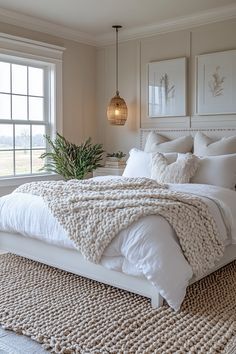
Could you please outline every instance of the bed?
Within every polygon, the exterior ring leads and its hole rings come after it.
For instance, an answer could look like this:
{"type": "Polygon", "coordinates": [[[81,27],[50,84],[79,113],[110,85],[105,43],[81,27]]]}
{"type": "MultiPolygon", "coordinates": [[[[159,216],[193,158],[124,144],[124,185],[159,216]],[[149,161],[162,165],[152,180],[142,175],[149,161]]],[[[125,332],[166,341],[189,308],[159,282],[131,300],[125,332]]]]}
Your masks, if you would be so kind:
{"type": "MultiPolygon", "coordinates": [[[[42,237],[33,237],[33,228],[28,233],[21,229],[21,233],[15,231],[18,228],[1,225],[0,240],[0,249],[71,272],[107,284],[150,298],[153,307],[158,307],[162,305],[163,301],[163,291],[152,279],[148,272],[145,275],[132,269],[132,264],[126,264],[126,271],[123,272],[119,264],[120,258],[114,255],[114,249],[117,249],[118,245],[121,241],[114,242],[108,253],[100,264],[95,264],[88,261],[70,244],[66,243],[64,235],[59,243],[42,237]]],[[[218,221],[218,226],[222,233],[227,233],[227,228],[221,215],[222,211],[214,200],[214,195],[220,196],[224,202],[229,204],[227,208],[232,210],[236,200],[236,193],[219,187],[210,188],[208,187],[187,186],[178,186],[177,190],[183,188],[190,188],[188,192],[203,195],[215,214],[215,217],[218,221]]],[[[235,228],[230,236],[232,238],[225,239],[225,249],[224,256],[208,271],[203,275],[200,278],[209,274],[236,259],[236,235],[235,228]]],[[[204,130],[211,137],[218,138],[232,136],[236,135],[236,129],[204,130]]],[[[194,135],[197,131],[191,130],[162,130],[161,133],[169,138],[174,138],[189,135],[194,135]]],[[[172,302],[164,291],[164,296],[169,304],[175,309],[179,308],[186,289],[181,289],[180,301],[172,302]]],[[[169,257],[165,267],[170,266],[169,272],[171,272],[172,259],[173,255],[157,249],[164,261],[169,257]]],[[[35,210],[34,216],[28,214],[28,218],[37,217],[37,210],[42,207],[42,201],[36,198],[33,202],[31,210],[35,210]]],[[[185,278],[186,286],[200,279],[193,276],[189,269],[187,269],[185,278]]],[[[148,133],[154,130],[145,129],[140,132],[141,140],[139,145],[143,148],[148,133]]],[[[14,203],[15,199],[11,196],[1,200],[9,199],[6,208],[14,214],[14,203]]],[[[53,221],[54,232],[48,230],[48,234],[63,234],[62,230],[57,229],[58,225],[53,221]]],[[[26,204],[31,202],[32,198],[30,200],[26,199],[22,205],[21,211],[26,204]]],[[[127,240],[127,234],[124,234],[119,240],[127,240]]],[[[137,223],[137,230],[144,226],[137,223]]],[[[40,219],[39,223],[42,225],[45,219],[40,219]]],[[[21,194],[17,196],[23,203],[21,194]]],[[[2,210],[4,202],[0,207],[0,211],[2,210]]],[[[157,227],[154,221],[153,228],[157,227]]],[[[148,218],[146,225],[150,223],[148,218]]],[[[174,284],[174,278],[170,280],[174,284]]],[[[162,283],[164,280],[164,276],[162,276],[162,283]]],[[[175,189],[177,187],[174,186],[170,187],[175,189]]],[[[148,245],[145,247],[152,247],[148,245]]]]}

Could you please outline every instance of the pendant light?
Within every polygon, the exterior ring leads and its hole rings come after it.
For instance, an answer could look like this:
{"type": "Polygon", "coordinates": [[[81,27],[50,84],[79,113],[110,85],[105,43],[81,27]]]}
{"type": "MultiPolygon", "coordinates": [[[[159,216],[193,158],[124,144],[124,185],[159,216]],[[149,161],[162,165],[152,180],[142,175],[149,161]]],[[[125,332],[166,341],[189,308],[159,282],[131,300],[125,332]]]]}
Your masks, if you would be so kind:
{"type": "Polygon", "coordinates": [[[116,94],[111,100],[107,108],[107,118],[111,125],[124,125],[127,119],[128,111],[127,106],[123,98],[120,97],[118,87],[118,29],[122,28],[123,27],[119,25],[115,25],[111,27],[116,29],[116,94]]]}

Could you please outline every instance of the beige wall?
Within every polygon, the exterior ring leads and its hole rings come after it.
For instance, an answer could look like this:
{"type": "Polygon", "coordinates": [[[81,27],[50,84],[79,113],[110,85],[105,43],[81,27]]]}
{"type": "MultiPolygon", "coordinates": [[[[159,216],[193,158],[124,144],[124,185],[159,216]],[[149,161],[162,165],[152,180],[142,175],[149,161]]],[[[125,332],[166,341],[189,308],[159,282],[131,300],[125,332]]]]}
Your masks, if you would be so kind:
{"type": "Polygon", "coordinates": [[[105,49],[97,49],[97,66],[96,70],[97,76],[96,84],[97,100],[97,126],[98,140],[103,143],[106,151],[110,152],[121,149],[127,151],[132,146],[137,145],[137,131],[139,127],[138,111],[139,99],[139,42],[133,41],[119,45],[120,51],[119,58],[121,63],[125,63],[125,65],[120,65],[119,76],[119,88],[121,97],[125,97],[129,112],[129,118],[125,126],[112,126],[107,122],[106,113],[107,105],[112,97],[115,95],[115,54],[114,45],[105,49]]]}
{"type": "Polygon", "coordinates": [[[119,44],[119,50],[120,54],[119,59],[119,88],[121,94],[128,104],[129,114],[128,121],[124,127],[111,127],[107,121],[106,116],[106,107],[109,100],[115,93],[115,69],[114,46],[110,46],[103,48],[97,50],[97,116],[98,138],[104,144],[107,151],[112,151],[120,149],[126,152],[133,146],[139,146],[139,126],[146,127],[174,128],[178,127],[182,128],[191,126],[196,127],[203,128],[219,126],[224,127],[236,126],[236,115],[214,116],[195,116],[195,56],[200,54],[233,49],[236,49],[236,21],[230,21],[208,25],[197,28],[164,34],[142,39],[139,41],[131,41],[119,44]],[[147,64],[151,61],[155,61],[176,58],[178,57],[187,57],[187,117],[169,118],[159,118],[149,119],[147,116],[146,97],[147,77],[147,64]]]}
{"type": "Polygon", "coordinates": [[[63,133],[65,137],[74,142],[78,143],[86,139],[90,136],[94,139],[96,138],[95,119],[95,86],[96,52],[95,47],[86,45],[41,33],[32,31],[6,24],[0,22],[0,32],[8,33],[8,34],[20,36],[48,43],[65,47],[66,49],[63,56],[63,133]]]}

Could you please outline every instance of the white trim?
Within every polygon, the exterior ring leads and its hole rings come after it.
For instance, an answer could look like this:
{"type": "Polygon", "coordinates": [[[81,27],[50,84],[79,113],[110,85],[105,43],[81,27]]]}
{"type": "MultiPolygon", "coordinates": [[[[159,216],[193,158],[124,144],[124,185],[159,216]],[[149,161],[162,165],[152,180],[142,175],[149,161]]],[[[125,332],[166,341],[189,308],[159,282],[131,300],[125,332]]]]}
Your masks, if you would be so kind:
{"type": "Polygon", "coordinates": [[[0,33],[0,43],[1,45],[5,43],[9,44],[11,43],[14,48],[14,49],[20,45],[32,49],[40,49],[47,52],[47,56],[52,56],[55,58],[59,57],[61,59],[63,51],[66,49],[65,47],[53,45],[48,43],[33,40],[28,38],[16,36],[4,33],[0,33]]]}
{"type": "MultiPolygon", "coordinates": [[[[182,17],[178,17],[160,22],[141,27],[137,27],[127,30],[123,29],[120,33],[119,38],[120,41],[125,41],[143,38],[153,36],[162,33],[166,33],[179,30],[196,27],[212,23],[234,19],[236,16],[236,4],[231,4],[229,5],[215,8],[182,17]]],[[[0,8],[0,21],[32,30],[50,34],[58,37],[76,41],[82,43],[99,47],[100,46],[108,45],[115,42],[112,31],[100,36],[93,36],[87,33],[61,25],[59,25],[31,16],[20,14],[17,12],[0,8]]]]}
{"type": "Polygon", "coordinates": [[[57,46],[42,42],[16,36],[9,35],[4,33],[0,33],[0,51],[2,56],[4,55],[6,58],[10,56],[14,56],[23,58],[27,60],[33,60],[43,62],[48,65],[49,63],[53,64],[56,76],[51,79],[58,80],[55,83],[56,90],[54,100],[54,105],[56,117],[57,130],[61,133],[63,132],[63,96],[62,73],[62,61],[63,53],[66,49],[65,47],[57,46]]]}
{"type": "Polygon", "coordinates": [[[63,89],[62,68],[62,61],[59,62],[55,64],[55,69],[54,74],[55,74],[54,78],[55,82],[55,86],[54,86],[56,90],[54,100],[54,111],[56,115],[56,117],[52,117],[53,120],[56,125],[56,130],[53,126],[53,130],[58,132],[63,135],[63,89]]]}
{"type": "Polygon", "coordinates": [[[9,35],[4,33],[0,33],[0,43],[1,53],[8,55],[15,56],[23,56],[28,58],[37,60],[50,62],[55,63],[62,60],[63,53],[66,48],[52,45],[42,42],[36,41],[21,37],[9,35]]]}
{"type": "Polygon", "coordinates": [[[3,58],[11,62],[13,57],[17,57],[25,63],[33,61],[36,63],[44,64],[48,67],[50,78],[50,85],[49,89],[51,101],[50,110],[50,122],[52,134],[53,136],[57,131],[63,134],[63,95],[62,72],[62,58],[65,48],[49,44],[15,36],[0,33],[0,58],[3,58]]]}
{"type": "MultiPolygon", "coordinates": [[[[195,14],[175,18],[141,27],[138,27],[127,30],[123,29],[120,31],[119,38],[119,42],[125,41],[139,39],[152,36],[163,33],[173,32],[179,30],[183,30],[204,25],[228,20],[236,18],[236,4],[232,4],[230,5],[224,6],[199,12],[195,14]]],[[[97,46],[102,46],[114,43],[114,39],[110,32],[109,34],[98,36],[96,39],[97,46]]]]}
{"type": "MultiPolygon", "coordinates": [[[[171,32],[183,30],[190,28],[201,26],[212,23],[224,21],[236,18],[236,3],[231,5],[219,7],[205,11],[199,12],[195,14],[182,17],[179,17],[141,27],[137,27],[127,30],[125,28],[120,31],[119,38],[119,42],[144,38],[154,36],[158,34],[171,32]]],[[[103,46],[114,43],[114,39],[111,34],[107,34],[97,37],[96,40],[97,46],[103,46]]]]}
{"type": "Polygon", "coordinates": [[[148,129],[148,128],[152,129],[156,128],[157,129],[168,129],[170,126],[170,129],[174,127],[180,129],[188,129],[190,126],[190,116],[184,116],[182,117],[165,117],[149,118],[144,117],[141,122],[141,129],[148,129]]]}
{"type": "Polygon", "coordinates": [[[137,71],[136,75],[137,81],[136,107],[136,115],[138,118],[138,127],[140,130],[141,126],[141,116],[142,108],[141,110],[142,103],[141,99],[142,93],[141,94],[142,89],[141,76],[141,49],[142,51],[141,44],[142,46],[141,41],[138,41],[137,46],[137,71]]]}

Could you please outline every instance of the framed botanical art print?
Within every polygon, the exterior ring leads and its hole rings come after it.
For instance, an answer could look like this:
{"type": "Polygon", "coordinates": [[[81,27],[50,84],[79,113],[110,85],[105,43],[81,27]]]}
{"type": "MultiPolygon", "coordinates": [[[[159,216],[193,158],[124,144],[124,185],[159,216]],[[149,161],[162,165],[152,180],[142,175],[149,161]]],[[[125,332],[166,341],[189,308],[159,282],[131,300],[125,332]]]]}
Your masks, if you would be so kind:
{"type": "Polygon", "coordinates": [[[148,115],[150,118],[159,117],[182,116],[186,116],[186,58],[180,58],[176,59],[166,60],[148,63],[148,115]]]}
{"type": "Polygon", "coordinates": [[[207,54],[197,56],[196,60],[197,70],[197,75],[196,82],[197,86],[196,93],[197,91],[196,104],[196,113],[200,115],[230,114],[236,113],[236,50],[227,51],[207,54]]]}

